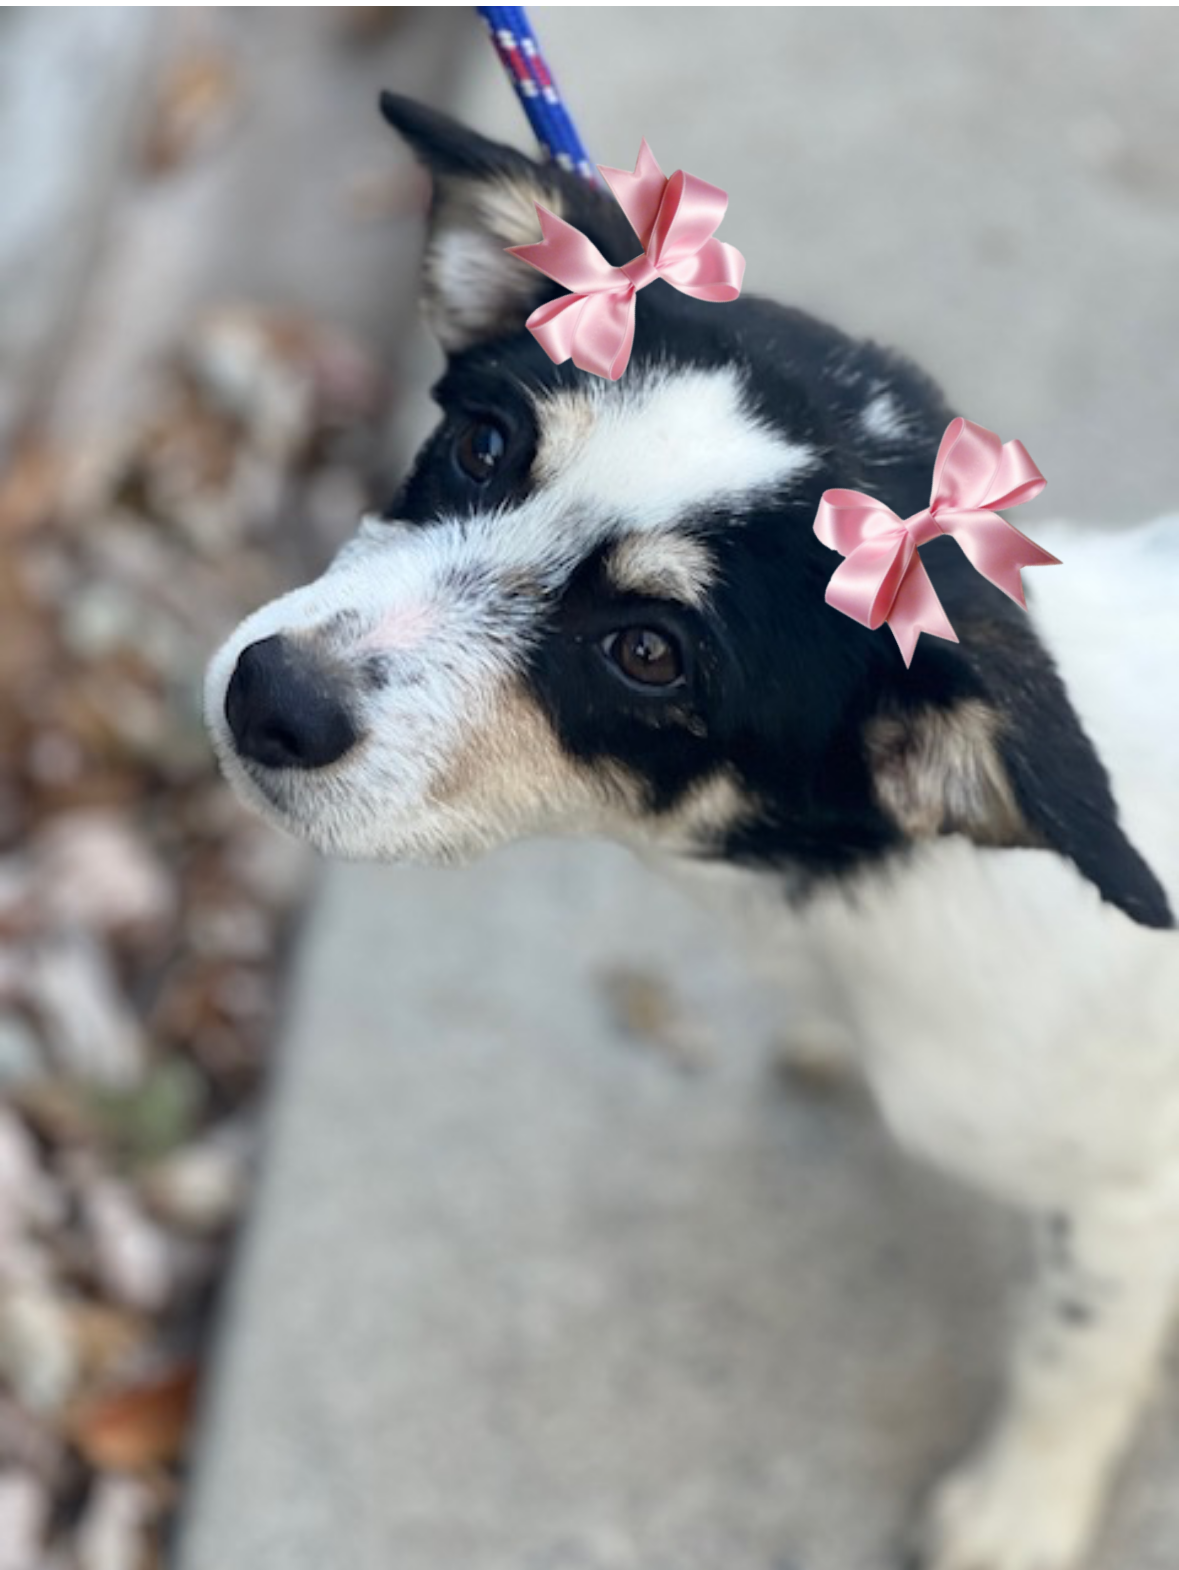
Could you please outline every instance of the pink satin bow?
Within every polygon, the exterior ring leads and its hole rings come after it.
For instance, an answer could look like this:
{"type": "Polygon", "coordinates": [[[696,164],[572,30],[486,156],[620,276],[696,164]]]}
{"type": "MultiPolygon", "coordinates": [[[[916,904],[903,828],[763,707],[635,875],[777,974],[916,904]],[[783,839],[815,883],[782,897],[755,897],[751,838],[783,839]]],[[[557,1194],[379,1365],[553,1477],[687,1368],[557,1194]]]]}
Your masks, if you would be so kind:
{"type": "Polygon", "coordinates": [[[813,530],[821,541],[847,558],[834,572],[825,595],[827,603],[873,630],[887,621],[909,667],[920,631],[958,642],[918,553],[918,547],[942,533],[953,536],[976,570],[1026,610],[1020,568],[1060,563],[998,515],[997,508],[1017,506],[1038,496],[1046,482],[1019,441],[1002,442],[994,432],[958,417],[947,428],[936,456],[930,505],[903,521],[880,501],[864,493],[840,489],[826,490],[820,501],[813,530]]]}
{"type": "Polygon", "coordinates": [[[692,298],[721,303],[738,297],[746,261],[737,248],[713,238],[727,207],[727,193],[680,170],[665,179],[644,138],[633,173],[601,166],[601,172],[643,245],[643,253],[622,267],[612,267],[584,234],[536,203],[543,241],[508,251],[571,291],[570,295],[543,305],[531,314],[526,325],[555,364],[570,358],[581,369],[614,381],[625,371],[633,344],[636,292],[659,277],[692,298]]]}

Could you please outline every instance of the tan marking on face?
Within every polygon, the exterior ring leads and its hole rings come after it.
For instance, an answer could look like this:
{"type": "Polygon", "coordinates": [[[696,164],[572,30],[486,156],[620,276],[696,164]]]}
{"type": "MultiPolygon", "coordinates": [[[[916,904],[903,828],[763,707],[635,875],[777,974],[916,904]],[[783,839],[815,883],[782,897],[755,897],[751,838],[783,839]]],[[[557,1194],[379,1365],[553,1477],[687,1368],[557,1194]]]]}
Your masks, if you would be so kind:
{"type": "Polygon", "coordinates": [[[647,820],[648,836],[660,850],[669,853],[688,854],[715,846],[742,823],[750,821],[756,814],[756,803],[732,775],[723,772],[714,775],[689,791],[672,811],[647,820]]]}
{"type": "Polygon", "coordinates": [[[998,749],[1001,718],[997,711],[979,700],[967,700],[948,710],[925,709],[910,716],[878,716],[866,730],[867,751],[878,803],[904,833],[918,840],[961,831],[977,843],[998,846],[1032,845],[1037,842],[1020,811],[998,749]]]}
{"type": "Polygon", "coordinates": [[[549,722],[533,698],[518,684],[509,685],[489,720],[466,743],[431,787],[430,803],[469,815],[473,822],[487,825],[489,839],[499,840],[547,832],[612,834],[639,815],[640,786],[617,764],[589,765],[570,758],[562,749],[549,722]]]}
{"type": "Polygon", "coordinates": [[[540,426],[540,438],[533,469],[535,478],[541,482],[554,479],[590,437],[599,417],[599,395],[589,390],[574,392],[566,391],[538,398],[537,410],[540,426]]]}
{"type": "Polygon", "coordinates": [[[661,534],[629,536],[612,549],[606,563],[607,575],[615,586],[627,592],[658,598],[675,600],[693,606],[701,605],[715,574],[715,561],[710,551],[699,541],[684,535],[669,532],[661,534]]]}
{"type": "Polygon", "coordinates": [[[475,209],[485,229],[502,240],[505,245],[520,246],[538,241],[541,237],[536,208],[537,201],[559,217],[564,217],[564,204],[559,192],[541,190],[527,180],[504,177],[476,183],[473,198],[475,209]]]}

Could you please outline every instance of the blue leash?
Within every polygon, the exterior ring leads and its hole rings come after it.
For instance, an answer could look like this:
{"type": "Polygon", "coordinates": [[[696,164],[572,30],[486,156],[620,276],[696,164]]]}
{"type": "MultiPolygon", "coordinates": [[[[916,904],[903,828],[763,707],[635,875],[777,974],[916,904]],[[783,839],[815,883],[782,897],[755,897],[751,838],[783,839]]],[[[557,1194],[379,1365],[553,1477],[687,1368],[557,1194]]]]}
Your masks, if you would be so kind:
{"type": "Polygon", "coordinates": [[[483,19],[501,61],[516,91],[534,134],[548,155],[562,167],[579,174],[592,185],[599,185],[599,177],[582,144],[544,57],[524,6],[500,7],[480,6],[475,9],[483,19]]]}

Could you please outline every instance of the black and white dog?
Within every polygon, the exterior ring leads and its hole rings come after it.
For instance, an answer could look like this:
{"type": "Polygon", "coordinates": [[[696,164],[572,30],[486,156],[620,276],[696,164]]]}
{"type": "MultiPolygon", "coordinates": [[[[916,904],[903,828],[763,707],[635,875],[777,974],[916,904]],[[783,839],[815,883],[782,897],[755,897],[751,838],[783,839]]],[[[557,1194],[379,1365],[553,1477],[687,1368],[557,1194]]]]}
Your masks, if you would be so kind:
{"type": "Polygon", "coordinates": [[[761,299],[700,306],[657,281],[641,297],[631,366],[614,385],[547,360],[523,322],[557,288],[503,250],[537,238],[534,198],[571,220],[619,265],[639,248],[619,209],[575,181],[408,101],[386,96],[383,112],[434,174],[424,305],[450,360],[436,394],[443,416],[389,509],[368,519],[322,578],[251,615],[213,659],[206,686],[210,729],[229,781],[273,822],[338,856],[456,862],[521,835],[562,832],[610,835],[691,873],[748,924],[750,939],[802,945],[823,1004],[826,1050],[855,1055],[890,1125],[908,1148],[1025,1212],[1038,1231],[1040,1262],[997,1416],[980,1449],[934,1491],[919,1540],[929,1570],[1064,1570],[1079,1563],[1159,1362],[1179,1282],[1179,943],[1164,883],[1179,891],[1179,523],[1108,539],[1034,532],[1066,565],[1036,575],[1030,617],[977,576],[948,538],[922,552],[961,643],[923,638],[907,671],[888,632],[870,633],[823,602],[837,558],[812,533],[818,499],[828,486],[868,490],[904,517],[926,505],[937,444],[952,412],[927,378],[895,355],[761,299]]]}

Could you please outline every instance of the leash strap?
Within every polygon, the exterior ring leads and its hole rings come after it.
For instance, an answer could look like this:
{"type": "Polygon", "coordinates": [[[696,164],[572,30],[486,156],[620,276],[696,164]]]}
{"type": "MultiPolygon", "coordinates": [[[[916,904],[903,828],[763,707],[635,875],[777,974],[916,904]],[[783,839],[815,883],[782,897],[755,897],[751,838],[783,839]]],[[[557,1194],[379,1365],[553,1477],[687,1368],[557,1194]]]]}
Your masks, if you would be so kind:
{"type": "Polygon", "coordinates": [[[588,183],[598,186],[599,177],[582,144],[536,38],[525,8],[518,6],[502,7],[481,6],[475,8],[484,21],[501,62],[514,87],[534,134],[548,155],[563,168],[581,175],[588,183]]]}

